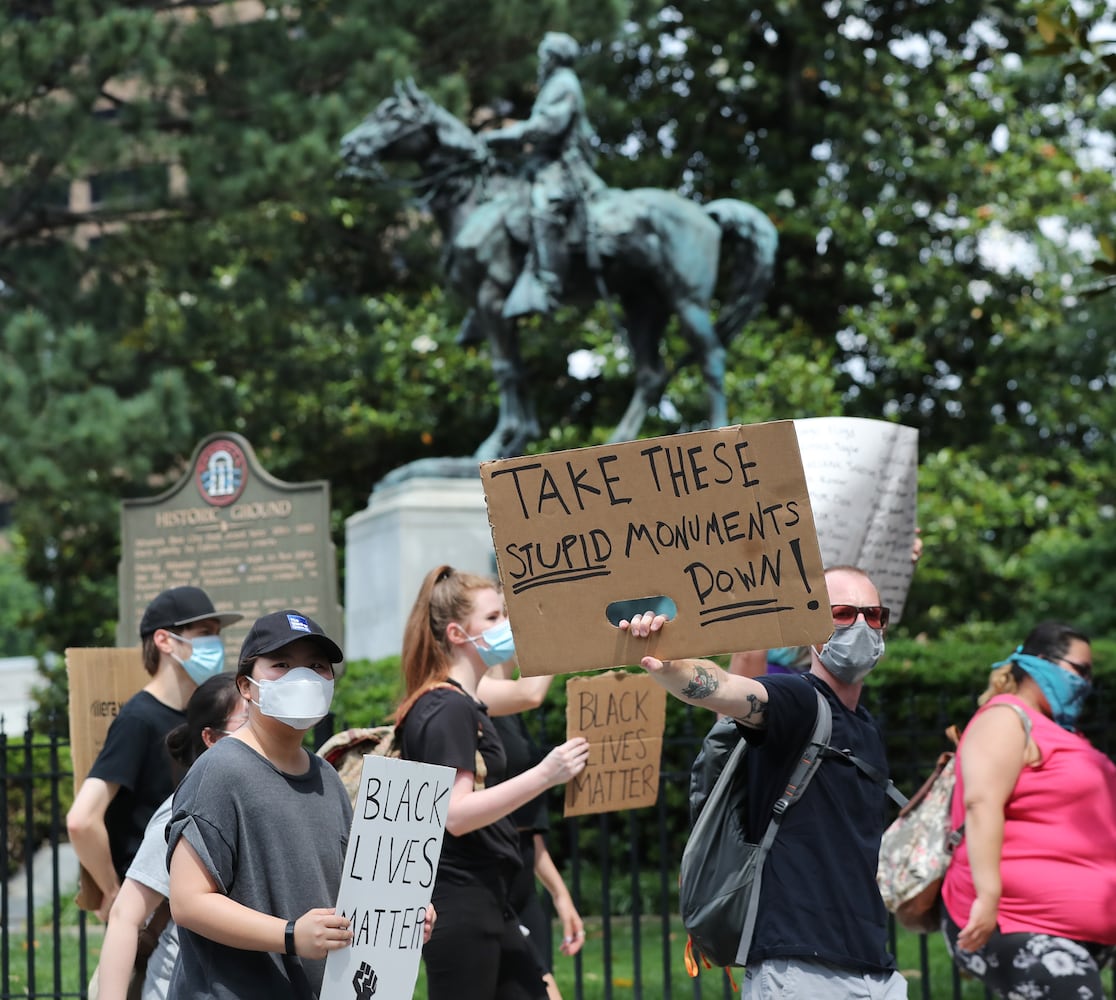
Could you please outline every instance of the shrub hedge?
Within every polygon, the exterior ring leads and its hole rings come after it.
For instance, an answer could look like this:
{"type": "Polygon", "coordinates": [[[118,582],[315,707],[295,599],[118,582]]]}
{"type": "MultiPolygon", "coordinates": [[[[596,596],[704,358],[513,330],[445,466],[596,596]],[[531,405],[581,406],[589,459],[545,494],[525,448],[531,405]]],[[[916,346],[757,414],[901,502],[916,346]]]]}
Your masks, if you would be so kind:
{"type": "MultiPolygon", "coordinates": [[[[962,729],[976,707],[976,697],[984,690],[991,665],[1009,655],[1023,636],[1004,638],[1002,629],[987,624],[960,628],[947,636],[928,641],[919,637],[890,637],[885,658],[866,682],[863,703],[880,723],[887,741],[892,778],[908,795],[918,787],[941,751],[949,747],[944,730],[953,723],[962,729]]],[[[713,716],[668,698],[662,762],[663,809],[669,834],[665,840],[641,844],[642,862],[657,866],[664,848],[669,860],[679,858],[688,831],[687,782],[689,767],[713,716]]],[[[334,701],[335,729],[385,723],[401,695],[398,657],[391,657],[373,662],[362,660],[349,662],[345,678],[338,683],[334,701]]],[[[1097,687],[1087,706],[1081,729],[1095,744],[1109,754],[1116,750],[1116,737],[1109,726],[1116,706],[1116,685],[1104,683],[1104,663],[1113,663],[1116,641],[1093,640],[1094,661],[1098,664],[1097,687]]],[[[543,707],[528,722],[540,745],[553,745],[565,739],[565,688],[557,678],[543,707]]],[[[596,823],[591,816],[577,824],[577,843],[587,858],[597,856],[602,835],[614,841],[615,857],[626,857],[629,834],[626,822],[596,823]]],[[[561,789],[552,791],[552,822],[562,815],[561,789]]],[[[553,843],[551,850],[559,857],[563,847],[553,843]]]]}

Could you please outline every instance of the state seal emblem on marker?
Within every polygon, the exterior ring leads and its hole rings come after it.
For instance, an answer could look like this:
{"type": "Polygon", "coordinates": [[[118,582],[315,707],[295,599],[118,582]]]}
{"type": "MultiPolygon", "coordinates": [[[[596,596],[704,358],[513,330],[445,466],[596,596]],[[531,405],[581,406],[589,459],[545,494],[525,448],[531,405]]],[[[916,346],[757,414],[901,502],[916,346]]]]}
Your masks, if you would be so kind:
{"type": "Polygon", "coordinates": [[[222,438],[213,441],[200,452],[194,470],[194,481],[201,496],[209,505],[221,507],[230,505],[241,496],[247,483],[247,459],[242,449],[232,439],[222,438]]]}

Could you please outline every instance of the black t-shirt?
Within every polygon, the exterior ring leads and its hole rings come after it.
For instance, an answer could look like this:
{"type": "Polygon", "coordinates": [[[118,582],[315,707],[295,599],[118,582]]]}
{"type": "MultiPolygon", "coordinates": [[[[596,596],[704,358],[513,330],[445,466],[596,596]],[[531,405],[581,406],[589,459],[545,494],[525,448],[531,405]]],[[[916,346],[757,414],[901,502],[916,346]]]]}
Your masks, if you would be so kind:
{"type": "MultiPolygon", "coordinates": [[[[458,689],[436,688],[421,696],[407,714],[403,726],[401,754],[406,759],[448,766],[460,770],[476,772],[476,753],[479,748],[486,767],[485,787],[490,788],[503,781],[508,771],[505,749],[484,705],[476,701],[451,680],[458,689]]],[[[460,881],[481,881],[486,884],[496,875],[508,880],[521,864],[516,826],[508,816],[460,837],[445,832],[437,877],[460,881]]]]}
{"type": "MultiPolygon", "coordinates": [[[[749,957],[752,962],[770,958],[801,958],[819,960],[860,971],[890,971],[896,966],[887,949],[887,915],[876,884],[878,853],[885,822],[886,800],[885,790],[854,766],[840,759],[825,759],[800,800],[785,815],[763,870],[759,915],[749,957]]],[[[861,705],[851,713],[820,678],[807,674],[757,677],[768,690],[768,727],[764,730],[741,729],[751,745],[745,757],[749,771],[748,825],[751,839],[758,841],[766,828],[774,802],[782,792],[798,755],[814,727],[817,711],[815,688],[826,698],[834,715],[830,746],[851,751],[886,775],[887,763],[883,740],[877,724],[861,705]]]]}
{"type": "Polygon", "coordinates": [[[170,707],[146,691],[140,691],[126,702],[109,728],[105,742],[89,773],[93,777],[120,786],[105,814],[105,823],[114,867],[119,877],[123,878],[143,838],[145,827],[158,806],[173,792],[178,774],[167,750],[165,740],[168,733],[186,720],[185,712],[170,707]]]}
{"type": "MultiPolygon", "coordinates": [[[[504,745],[507,759],[506,776],[511,777],[524,772],[537,765],[544,756],[531,738],[522,715],[496,716],[492,721],[504,745]]],[[[529,831],[533,833],[545,833],[549,828],[547,797],[544,793],[514,811],[510,816],[518,831],[529,831]]]]}

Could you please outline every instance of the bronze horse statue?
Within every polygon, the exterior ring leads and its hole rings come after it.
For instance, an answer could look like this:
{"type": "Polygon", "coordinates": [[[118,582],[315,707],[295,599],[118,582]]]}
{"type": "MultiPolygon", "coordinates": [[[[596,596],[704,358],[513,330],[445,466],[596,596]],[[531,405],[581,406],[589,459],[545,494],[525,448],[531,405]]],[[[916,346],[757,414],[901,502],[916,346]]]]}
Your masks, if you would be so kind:
{"type": "MultiPolygon", "coordinates": [[[[682,333],[698,358],[709,398],[710,426],[728,423],[723,385],[726,343],[757,310],[771,283],[778,240],[777,231],[766,215],[746,202],[724,198],[702,206],[666,189],[607,189],[587,201],[577,240],[565,293],[574,302],[594,301],[604,293],[618,306],[635,367],[635,392],[610,441],[635,439],[649,408],[658,402],[667,378],[660,348],[670,313],[677,314],[682,333]],[[732,248],[729,292],[715,326],[709,315],[722,247],[732,248]]],[[[499,422],[473,455],[477,461],[520,455],[540,433],[520,357],[516,320],[502,316],[505,301],[519,273],[526,252],[529,181],[499,167],[481,138],[408,80],[341,140],[341,154],[350,176],[381,178],[381,162],[418,163],[428,205],[446,239],[448,281],[473,304],[459,338],[465,341],[487,339],[500,392],[499,422]]]]}

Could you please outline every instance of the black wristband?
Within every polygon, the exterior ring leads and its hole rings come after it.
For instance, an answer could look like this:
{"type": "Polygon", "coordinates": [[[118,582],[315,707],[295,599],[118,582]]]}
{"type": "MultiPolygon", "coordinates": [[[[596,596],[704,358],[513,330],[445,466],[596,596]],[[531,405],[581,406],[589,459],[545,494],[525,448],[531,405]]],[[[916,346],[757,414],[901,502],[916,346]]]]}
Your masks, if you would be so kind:
{"type": "Polygon", "coordinates": [[[295,938],[295,930],[296,920],[289,920],[286,925],[285,932],[285,954],[292,956],[297,956],[295,938]]]}

